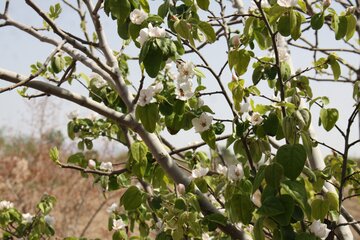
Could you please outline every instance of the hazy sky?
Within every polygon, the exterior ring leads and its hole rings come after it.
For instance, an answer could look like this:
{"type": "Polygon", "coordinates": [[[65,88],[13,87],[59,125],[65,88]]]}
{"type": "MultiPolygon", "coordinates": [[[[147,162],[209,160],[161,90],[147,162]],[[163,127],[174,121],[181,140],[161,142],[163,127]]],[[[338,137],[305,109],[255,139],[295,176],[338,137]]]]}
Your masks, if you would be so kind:
{"type": "MultiPolygon", "coordinates": [[[[24,74],[29,74],[30,65],[38,61],[43,62],[54,47],[46,45],[12,27],[0,28],[0,67],[24,74]]],[[[0,127],[4,126],[15,134],[25,133],[32,134],[37,131],[32,123],[39,121],[38,117],[34,117],[39,108],[35,108],[34,101],[23,99],[14,91],[0,94],[0,127]]],[[[331,83],[327,82],[323,83],[313,82],[312,87],[314,96],[329,96],[331,101],[329,107],[336,107],[340,113],[339,126],[344,129],[347,123],[347,119],[351,112],[353,103],[352,96],[352,88],[351,84],[331,83]]],[[[76,105],[51,97],[46,112],[51,115],[49,123],[65,131],[66,124],[68,120],[66,114],[74,109],[79,109],[82,114],[87,115],[87,111],[76,105]]],[[[11,17],[28,25],[41,26],[43,21],[21,0],[11,1],[9,12],[11,17]]],[[[225,43],[223,42],[204,48],[202,52],[217,72],[226,60],[225,43]]],[[[343,147],[341,136],[335,131],[328,133],[321,128],[317,127],[318,117],[318,109],[313,114],[312,118],[319,140],[327,142],[341,151],[343,147]]],[[[64,5],[62,17],[56,22],[69,32],[79,33],[78,16],[64,5]]],[[[212,106],[216,113],[215,117],[222,118],[230,117],[230,111],[221,95],[213,95],[209,97],[204,97],[205,103],[212,106]]],[[[312,54],[305,51],[291,49],[293,62],[295,69],[311,66],[312,54]]],[[[101,19],[106,19],[105,26],[109,42],[114,49],[119,49],[122,40],[116,35],[116,28],[113,21],[104,17],[101,19]]],[[[320,47],[340,47],[344,46],[343,42],[334,40],[334,34],[324,28],[320,33],[321,45],[320,47]]],[[[171,141],[180,146],[188,145],[189,139],[200,140],[199,136],[193,137],[195,132],[191,131],[186,132],[182,131],[178,136],[172,136],[171,141]]],[[[357,67],[360,63],[358,55],[345,54],[341,56],[347,59],[352,65],[357,67]]],[[[204,70],[207,77],[203,82],[210,86],[209,90],[218,90],[215,80],[204,70]]],[[[138,78],[136,62],[130,65],[130,78],[137,82],[138,78]]],[[[43,1],[34,1],[45,9],[50,5],[59,2],[51,0],[43,1]]],[[[227,68],[222,78],[225,86],[231,79],[231,71],[227,68]]],[[[184,60],[191,60],[195,63],[201,63],[196,56],[185,56],[184,60]]],[[[251,84],[251,67],[248,74],[244,76],[247,86],[251,84]]],[[[358,139],[358,125],[356,122],[353,132],[352,139],[358,139]]],[[[77,92],[87,94],[82,87],[75,85],[72,89],[77,92]]],[[[136,48],[131,48],[127,53],[133,56],[139,53],[136,48]]],[[[264,93],[269,96],[266,84],[260,83],[259,88],[264,89],[264,93]]],[[[154,81],[146,77],[145,86],[149,85],[154,81]]],[[[312,30],[306,37],[313,42],[312,30]]],[[[360,156],[360,151],[353,150],[352,155],[360,156]]],[[[260,57],[270,53],[257,51],[260,57]]],[[[152,1],[151,6],[154,10],[157,3],[152,1]]],[[[0,88],[8,85],[0,81],[0,88]]],[[[88,73],[87,69],[77,68],[88,73]]],[[[0,6],[3,10],[3,1],[1,1],[0,6]]],[[[38,98],[37,102],[45,101],[38,98]]],[[[254,101],[260,102],[259,98],[254,101]]]]}

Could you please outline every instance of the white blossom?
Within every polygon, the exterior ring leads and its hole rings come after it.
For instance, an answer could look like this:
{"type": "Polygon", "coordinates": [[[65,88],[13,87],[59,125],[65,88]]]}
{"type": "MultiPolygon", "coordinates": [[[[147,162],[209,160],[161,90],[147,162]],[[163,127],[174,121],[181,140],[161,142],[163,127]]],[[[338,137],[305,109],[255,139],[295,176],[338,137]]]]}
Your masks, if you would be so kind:
{"type": "Polygon", "coordinates": [[[134,9],[130,14],[130,19],[133,24],[140,25],[144,22],[143,21],[147,19],[148,18],[148,14],[144,11],[139,9],[134,9]]]}
{"type": "Polygon", "coordinates": [[[192,82],[190,81],[185,81],[187,82],[178,83],[176,89],[176,98],[181,100],[184,101],[185,101],[191,98],[194,94],[194,92],[192,90],[192,82]]]}
{"type": "Polygon", "coordinates": [[[26,214],[22,214],[23,221],[24,223],[28,224],[32,223],[34,216],[29,213],[24,213],[26,214]]]}
{"type": "Polygon", "coordinates": [[[211,123],[213,119],[213,117],[206,114],[207,113],[202,113],[199,118],[196,118],[192,119],[192,123],[195,129],[195,132],[200,133],[201,133],[209,129],[211,125],[211,123]]]}
{"type": "Polygon", "coordinates": [[[240,105],[240,113],[242,113],[249,112],[250,108],[250,103],[247,102],[240,105]]]}
{"type": "Polygon", "coordinates": [[[9,201],[4,200],[0,202],[0,211],[2,210],[6,210],[14,207],[14,204],[13,203],[9,201]]]}
{"type": "Polygon", "coordinates": [[[112,171],[113,169],[112,163],[110,162],[102,162],[100,165],[100,169],[106,171],[112,171]]]}
{"type": "Polygon", "coordinates": [[[309,228],[310,232],[314,234],[316,236],[323,240],[327,238],[327,237],[330,232],[330,231],[327,227],[327,225],[320,222],[320,220],[316,220],[311,224],[309,228]]]}
{"type": "Polygon", "coordinates": [[[95,169],[96,167],[96,162],[92,159],[91,158],[88,162],[88,167],[91,169],[95,169]]]}
{"type": "Polygon", "coordinates": [[[220,164],[218,164],[216,169],[217,173],[221,174],[226,176],[228,171],[228,168],[227,167],[220,164]]]}
{"type": "Polygon", "coordinates": [[[118,204],[114,203],[106,209],[107,213],[111,214],[111,213],[115,212],[118,208],[118,204]]]}
{"type": "Polygon", "coordinates": [[[199,167],[192,170],[192,178],[199,178],[206,175],[208,173],[209,169],[210,168],[208,168],[199,167]]]}
{"type": "Polygon", "coordinates": [[[153,27],[151,23],[150,22],[148,26],[149,32],[149,37],[154,38],[164,38],[166,36],[166,32],[165,29],[164,29],[160,27],[153,27]]]}
{"type": "Polygon", "coordinates": [[[190,61],[188,62],[186,62],[177,64],[177,68],[179,73],[178,78],[178,82],[185,82],[193,77],[194,77],[195,73],[194,68],[195,68],[194,64],[190,61]]]}
{"type": "Polygon", "coordinates": [[[241,163],[240,163],[236,165],[230,165],[228,168],[228,176],[229,180],[238,180],[242,178],[243,178],[244,174],[243,167],[241,163]]]}
{"type": "Polygon", "coordinates": [[[96,121],[100,116],[98,113],[94,112],[93,112],[89,115],[89,119],[93,121],[96,121]]]}
{"type": "Polygon", "coordinates": [[[55,218],[54,217],[49,215],[45,215],[44,219],[47,224],[51,226],[54,226],[55,220],[55,218]]]}
{"type": "Polygon", "coordinates": [[[214,238],[210,237],[208,233],[203,233],[202,236],[202,240],[210,240],[214,238]]]}
{"type": "Polygon", "coordinates": [[[158,94],[159,93],[163,90],[163,86],[162,82],[157,82],[155,85],[149,86],[153,89],[154,93],[154,94],[158,94]]]}
{"type": "Polygon", "coordinates": [[[158,27],[153,27],[151,23],[149,23],[148,26],[148,28],[144,28],[140,30],[138,38],[135,40],[140,43],[141,47],[149,38],[163,38],[166,36],[166,32],[165,29],[158,27]]]}
{"type": "Polygon", "coordinates": [[[152,99],[155,94],[154,88],[150,87],[146,89],[142,89],[140,92],[138,104],[141,106],[144,106],[150,103],[152,99]]]}
{"type": "Polygon", "coordinates": [[[140,30],[139,35],[136,39],[137,42],[139,42],[140,46],[144,46],[143,45],[149,38],[149,32],[148,28],[144,28],[140,30]]]}
{"type": "Polygon", "coordinates": [[[90,76],[90,80],[91,84],[97,88],[101,88],[107,85],[106,79],[105,81],[100,75],[96,73],[92,73],[90,76]]]}
{"type": "Polygon", "coordinates": [[[119,230],[125,228],[126,225],[122,219],[114,219],[113,222],[112,229],[115,230],[119,230]]]}
{"type": "Polygon", "coordinates": [[[251,123],[251,124],[255,126],[256,125],[258,125],[262,123],[264,119],[263,118],[260,113],[256,112],[254,112],[251,116],[249,120],[251,123]]]}
{"type": "Polygon", "coordinates": [[[288,52],[288,49],[284,47],[278,47],[278,53],[280,62],[288,62],[290,58],[290,56],[288,52]]]}
{"type": "Polygon", "coordinates": [[[283,7],[295,7],[297,4],[298,0],[277,0],[278,5],[279,5],[283,7]]]}
{"type": "Polygon", "coordinates": [[[199,108],[203,106],[204,104],[204,100],[200,98],[197,98],[197,107],[199,108]]]}
{"type": "MultiPolygon", "coordinates": [[[[269,0],[262,0],[261,3],[261,7],[263,8],[267,8],[271,7],[271,6],[268,1],[269,0]]],[[[253,11],[258,9],[254,1],[252,0],[251,3],[250,8],[249,6],[249,11],[253,11]]]]}
{"type": "Polygon", "coordinates": [[[186,188],[184,184],[178,183],[180,184],[177,184],[176,188],[178,193],[181,195],[184,195],[186,191],[186,188]]]}
{"type": "Polygon", "coordinates": [[[155,223],[155,227],[157,232],[161,232],[163,230],[164,226],[163,222],[161,220],[155,223]]]}
{"type": "Polygon", "coordinates": [[[77,110],[73,110],[75,111],[71,111],[71,112],[67,114],[67,117],[71,120],[78,118],[79,114],[79,111],[77,110]]]}

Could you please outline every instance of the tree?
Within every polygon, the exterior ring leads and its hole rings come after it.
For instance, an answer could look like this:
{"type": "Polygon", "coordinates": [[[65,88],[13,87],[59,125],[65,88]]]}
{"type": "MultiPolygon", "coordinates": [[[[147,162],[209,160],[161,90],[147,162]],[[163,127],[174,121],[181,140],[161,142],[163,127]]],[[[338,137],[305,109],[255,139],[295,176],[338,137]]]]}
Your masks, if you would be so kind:
{"type": "MultiPolygon", "coordinates": [[[[127,188],[119,202],[124,212],[114,205],[109,221],[109,230],[113,231],[113,239],[127,239],[129,232],[137,232],[143,239],[156,230],[158,239],[208,239],[212,237],[219,239],[316,239],[353,238],[348,230],[350,225],[360,234],[360,227],[342,205],[345,200],[359,195],[360,171],[349,155],[350,149],[356,147],[360,141],[349,139],[359,110],[359,80],[360,70],[342,56],[343,52],[359,56],[358,40],[353,35],[359,34],[359,2],[352,1],[332,3],[328,1],[286,0],[254,1],[248,12],[241,1],[233,1],[233,7],[221,0],[164,1],[151,11],[147,0],[87,0],[71,2],[64,0],[45,11],[32,0],[24,1],[43,21],[43,27],[35,27],[13,20],[9,11],[9,0],[0,16],[0,27],[13,27],[54,48],[45,61],[31,65],[31,74],[26,76],[0,68],[0,79],[14,84],[0,90],[2,92],[21,87],[20,95],[27,98],[54,96],[77,104],[98,113],[102,118],[79,118],[74,112],[67,126],[69,138],[78,142],[79,152],[72,154],[65,163],[56,147],[50,150],[50,158],[58,166],[79,171],[85,176],[93,175],[94,183],[100,185],[104,192],[127,188]],[[345,129],[338,127],[339,111],[327,106],[329,98],[313,96],[310,80],[329,81],[320,75],[335,81],[352,84],[354,103],[351,116],[344,116],[348,123],[345,129]],[[114,168],[111,162],[103,162],[99,159],[86,159],[84,152],[93,148],[93,140],[102,137],[114,140],[127,147],[129,152],[126,168],[114,168]],[[320,109],[319,122],[326,131],[338,131],[345,146],[343,151],[317,140],[310,127],[316,106],[320,109]],[[65,6],[79,15],[84,38],[63,29],[57,23],[65,6]],[[190,146],[177,148],[163,136],[164,131],[174,135],[191,129],[200,135],[203,141],[190,146]],[[289,48],[310,51],[315,55],[306,68],[293,71],[289,48]],[[104,18],[111,18],[116,22],[118,35],[122,41],[120,49],[111,50],[103,25],[104,18]],[[226,54],[227,61],[214,68],[205,55],[206,48],[212,44],[227,45],[226,50],[215,54],[226,54]],[[227,113],[226,118],[217,118],[210,99],[204,102],[203,98],[218,95],[223,97],[227,113]],[[344,43],[345,48],[322,48],[320,44],[328,40],[317,35],[327,27],[332,33],[331,38],[344,43]],[[88,96],[83,96],[71,91],[72,81],[77,81],[87,88],[88,96]],[[318,155],[318,144],[328,148],[334,153],[324,158],[318,155]],[[137,56],[128,56],[123,52],[130,47],[136,47],[137,56]],[[138,71],[141,76],[138,82],[129,76],[130,70],[138,71]],[[314,44],[304,36],[309,32],[316,35],[314,44]],[[215,80],[218,89],[209,91],[213,86],[208,83],[208,79],[215,80]],[[226,149],[221,149],[218,141],[226,140],[226,149]],[[76,69],[82,65],[89,73],[81,73],[76,69]],[[193,62],[183,60],[189,55],[197,58],[193,62]],[[225,72],[232,72],[232,80],[224,78],[225,72]],[[210,155],[200,149],[202,145],[210,149],[210,155]],[[139,61],[136,68],[129,64],[133,60],[139,61]],[[177,72],[175,76],[171,64],[175,62],[177,72]],[[134,178],[141,184],[141,188],[134,186],[134,178]],[[250,73],[252,81],[241,78],[250,73]],[[344,196],[346,188],[350,195],[344,196]]],[[[38,205],[39,212],[34,216],[21,214],[10,202],[3,200],[0,206],[0,224],[4,232],[4,238],[21,237],[36,239],[53,235],[52,220],[49,214],[56,200],[50,196],[45,196],[38,205]]]]}

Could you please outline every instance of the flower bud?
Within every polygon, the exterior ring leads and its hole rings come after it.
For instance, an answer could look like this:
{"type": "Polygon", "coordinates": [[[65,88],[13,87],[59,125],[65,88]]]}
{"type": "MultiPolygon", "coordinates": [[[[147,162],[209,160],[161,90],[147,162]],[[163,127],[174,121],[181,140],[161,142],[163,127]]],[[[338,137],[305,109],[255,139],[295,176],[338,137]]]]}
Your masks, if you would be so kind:
{"type": "Polygon", "coordinates": [[[350,6],[352,7],[348,7],[346,10],[346,15],[353,15],[356,11],[356,7],[354,6],[350,6]]]}
{"type": "Polygon", "coordinates": [[[96,167],[96,162],[94,160],[90,159],[88,162],[88,167],[91,169],[95,169],[96,167]]]}
{"type": "Polygon", "coordinates": [[[327,9],[331,4],[331,0],[323,0],[323,5],[324,9],[327,9]]]}
{"type": "Polygon", "coordinates": [[[240,43],[240,39],[239,35],[236,35],[232,37],[231,40],[231,44],[234,48],[238,48],[239,47],[241,42],[240,43]]]}
{"type": "Polygon", "coordinates": [[[181,195],[184,195],[186,191],[185,185],[180,183],[181,184],[178,184],[176,188],[177,188],[177,192],[181,195]]]}

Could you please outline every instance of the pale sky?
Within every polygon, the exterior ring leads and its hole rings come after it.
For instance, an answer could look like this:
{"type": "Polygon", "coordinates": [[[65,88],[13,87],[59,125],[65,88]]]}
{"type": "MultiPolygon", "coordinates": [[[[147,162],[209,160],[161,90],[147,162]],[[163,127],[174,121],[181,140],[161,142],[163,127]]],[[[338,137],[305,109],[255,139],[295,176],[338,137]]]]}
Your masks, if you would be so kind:
{"type": "MultiPolygon", "coordinates": [[[[12,27],[0,28],[0,67],[24,74],[29,74],[30,65],[38,61],[43,62],[54,48],[44,44],[12,27]]],[[[37,131],[30,123],[38,120],[33,116],[38,109],[34,109],[33,100],[22,99],[16,92],[12,91],[0,94],[0,128],[12,129],[12,133],[18,134],[22,133],[33,134],[37,131]]],[[[346,126],[347,119],[351,112],[354,102],[352,98],[352,88],[351,84],[331,83],[327,82],[323,83],[313,82],[311,84],[314,96],[328,96],[331,100],[329,107],[336,107],[340,113],[338,124],[343,130],[346,126]]],[[[75,109],[79,109],[83,116],[86,116],[89,112],[74,104],[51,97],[48,106],[48,112],[53,114],[49,122],[60,129],[65,133],[68,120],[66,114],[75,109]]],[[[28,25],[41,26],[42,21],[23,1],[15,0],[10,3],[9,13],[11,17],[28,25]]],[[[225,43],[223,42],[204,48],[202,52],[217,72],[226,60],[225,43]]],[[[335,131],[327,132],[317,126],[319,114],[317,110],[312,112],[312,118],[319,140],[328,143],[339,150],[343,149],[343,141],[340,135],[335,131]]],[[[221,95],[213,95],[209,97],[204,97],[205,103],[211,106],[216,113],[215,117],[223,119],[230,116],[230,111],[221,95]]],[[[64,6],[62,17],[56,22],[70,32],[79,33],[78,18],[69,8],[64,6]]],[[[293,63],[295,69],[311,66],[312,54],[305,51],[295,50],[291,49],[293,63]]],[[[105,28],[110,44],[115,49],[119,49],[122,40],[117,36],[114,22],[110,19],[105,19],[105,28]]],[[[320,32],[321,47],[341,47],[346,46],[340,41],[335,41],[333,34],[324,27],[320,32]]],[[[178,136],[171,136],[171,141],[178,146],[186,146],[190,140],[197,140],[201,138],[191,130],[187,132],[181,131],[178,136]]],[[[211,87],[206,91],[218,90],[215,80],[202,68],[207,77],[203,82],[211,87]]],[[[358,55],[342,54],[353,66],[358,67],[360,63],[358,55]]],[[[130,67],[131,74],[129,79],[134,79],[137,83],[139,78],[136,72],[138,68],[134,62],[130,67]]],[[[53,0],[41,1],[34,1],[45,9],[50,5],[59,2],[53,0]]],[[[227,67],[222,79],[225,86],[231,79],[230,71],[227,67]]],[[[358,118],[353,129],[352,139],[358,139],[359,135],[358,124],[358,118]]],[[[244,76],[247,86],[251,85],[251,67],[249,67],[248,74],[244,76]]],[[[198,57],[191,56],[184,56],[184,60],[190,60],[197,64],[201,62],[198,57]]],[[[266,84],[259,84],[259,88],[268,96],[272,96],[267,88],[266,84]]],[[[133,56],[139,53],[136,48],[131,48],[127,53],[133,56]]],[[[79,86],[74,86],[74,91],[85,94],[87,93],[79,86]]],[[[360,156],[360,151],[354,151],[360,149],[358,145],[350,154],[360,156]]],[[[313,42],[312,30],[305,36],[313,42]]],[[[145,87],[153,82],[151,78],[146,78],[145,87]]],[[[266,56],[268,52],[255,51],[260,56],[266,56]]],[[[152,13],[156,3],[151,1],[152,13]]],[[[0,80],[0,87],[8,86],[0,80]]],[[[1,1],[0,9],[3,9],[3,1],[1,1]]],[[[88,73],[86,69],[77,68],[84,71],[88,73]]],[[[324,154],[330,152],[324,149],[324,154]]],[[[254,101],[260,102],[259,98],[254,101]]]]}

